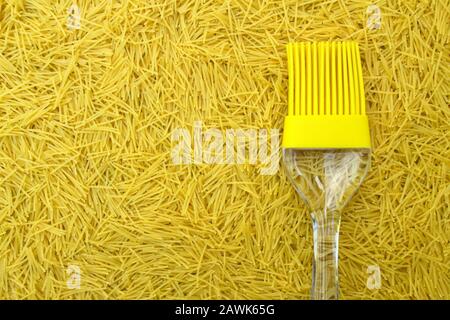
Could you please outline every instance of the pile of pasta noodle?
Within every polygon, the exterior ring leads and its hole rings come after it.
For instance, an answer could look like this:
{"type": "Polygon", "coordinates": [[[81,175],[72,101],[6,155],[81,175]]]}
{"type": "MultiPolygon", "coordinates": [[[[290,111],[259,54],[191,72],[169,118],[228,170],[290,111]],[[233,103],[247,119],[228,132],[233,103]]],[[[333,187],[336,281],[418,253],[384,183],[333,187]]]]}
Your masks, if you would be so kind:
{"type": "Polygon", "coordinates": [[[246,299],[309,299],[313,248],[310,215],[288,181],[281,165],[275,174],[261,174],[261,164],[173,163],[173,131],[182,127],[191,133],[196,122],[224,133],[226,129],[281,129],[287,109],[287,74],[285,44],[291,41],[355,40],[360,44],[373,147],[371,169],[360,190],[348,205],[342,218],[339,254],[341,298],[350,299],[450,299],[450,194],[449,27],[450,15],[447,1],[377,1],[375,6],[369,1],[226,0],[98,1],[5,0],[0,5],[0,299],[158,299],[181,298],[246,299]]]}

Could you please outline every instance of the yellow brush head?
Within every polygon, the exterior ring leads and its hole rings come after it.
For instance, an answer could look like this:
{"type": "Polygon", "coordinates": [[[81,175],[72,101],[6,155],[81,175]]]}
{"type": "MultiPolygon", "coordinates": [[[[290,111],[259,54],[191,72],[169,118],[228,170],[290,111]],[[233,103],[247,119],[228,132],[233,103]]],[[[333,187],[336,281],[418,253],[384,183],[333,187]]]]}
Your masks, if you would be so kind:
{"type": "Polygon", "coordinates": [[[371,148],[370,136],[365,104],[364,89],[359,48],[356,42],[340,42],[288,43],[287,48],[289,79],[288,115],[285,119],[283,139],[283,148],[302,148],[306,149],[327,148],[371,148]]]}

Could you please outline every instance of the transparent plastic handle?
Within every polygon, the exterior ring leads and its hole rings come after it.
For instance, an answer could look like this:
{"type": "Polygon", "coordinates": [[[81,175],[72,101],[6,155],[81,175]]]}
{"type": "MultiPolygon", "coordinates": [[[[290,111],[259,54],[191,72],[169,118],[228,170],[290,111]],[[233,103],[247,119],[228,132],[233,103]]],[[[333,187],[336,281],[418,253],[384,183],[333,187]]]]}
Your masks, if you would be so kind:
{"type": "Polygon", "coordinates": [[[312,279],[311,298],[315,300],[322,300],[339,299],[338,265],[338,253],[339,231],[339,219],[338,215],[334,216],[335,213],[328,214],[320,211],[311,213],[313,224],[313,235],[314,249],[313,272],[312,279]],[[328,216],[329,219],[324,218],[328,216]]]}
{"type": "Polygon", "coordinates": [[[342,210],[359,187],[365,176],[370,165],[370,149],[330,149],[316,150],[284,149],[284,162],[288,176],[299,194],[311,211],[311,216],[313,224],[314,252],[312,289],[311,294],[311,299],[338,299],[339,295],[338,268],[338,253],[339,231],[342,210]]]}

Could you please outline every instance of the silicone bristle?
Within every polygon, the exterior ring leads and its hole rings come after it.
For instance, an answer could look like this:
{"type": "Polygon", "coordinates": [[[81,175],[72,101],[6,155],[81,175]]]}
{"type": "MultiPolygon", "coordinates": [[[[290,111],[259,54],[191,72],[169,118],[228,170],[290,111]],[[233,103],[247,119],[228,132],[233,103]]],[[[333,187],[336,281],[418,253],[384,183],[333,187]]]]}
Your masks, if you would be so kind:
{"type": "Polygon", "coordinates": [[[365,115],[365,99],[359,48],[357,43],[344,41],[345,42],[292,43],[288,45],[289,94],[289,115],[365,115]]]}

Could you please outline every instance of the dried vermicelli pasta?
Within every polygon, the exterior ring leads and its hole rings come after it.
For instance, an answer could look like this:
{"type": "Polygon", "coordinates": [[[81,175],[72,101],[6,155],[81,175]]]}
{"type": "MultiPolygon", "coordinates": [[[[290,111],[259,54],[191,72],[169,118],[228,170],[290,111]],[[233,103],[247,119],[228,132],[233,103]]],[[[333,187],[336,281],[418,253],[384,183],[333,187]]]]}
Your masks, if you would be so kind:
{"type": "Polygon", "coordinates": [[[450,201],[449,20],[449,7],[445,1],[379,1],[374,8],[371,1],[253,1],[177,0],[161,1],[9,1],[0,1],[0,299],[144,299],[195,298],[234,299],[307,299],[311,284],[312,237],[308,211],[290,185],[281,165],[274,174],[261,174],[264,163],[173,163],[171,134],[179,128],[187,130],[193,153],[195,124],[200,120],[204,130],[216,129],[226,141],[226,129],[230,129],[281,130],[287,106],[288,79],[285,46],[289,42],[337,40],[351,40],[359,43],[373,147],[372,165],[365,182],[343,213],[339,251],[341,299],[450,299],[450,201]],[[373,270],[378,270],[381,283],[372,285],[373,270]]]}

